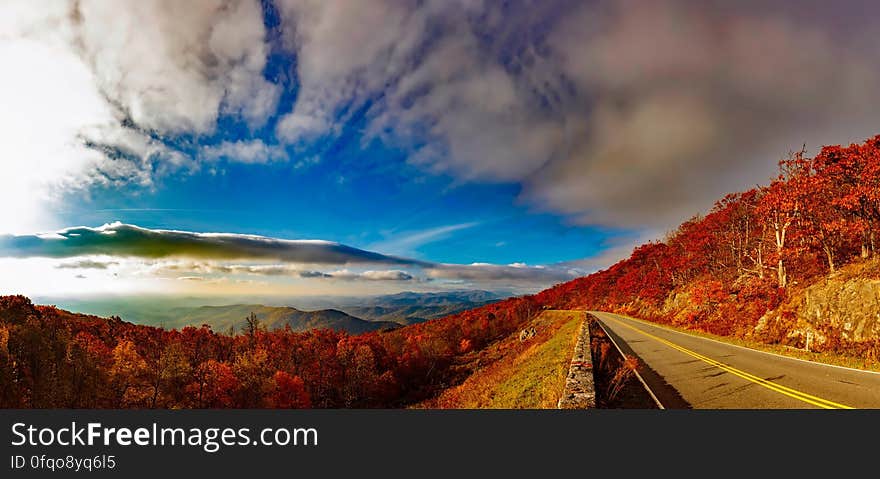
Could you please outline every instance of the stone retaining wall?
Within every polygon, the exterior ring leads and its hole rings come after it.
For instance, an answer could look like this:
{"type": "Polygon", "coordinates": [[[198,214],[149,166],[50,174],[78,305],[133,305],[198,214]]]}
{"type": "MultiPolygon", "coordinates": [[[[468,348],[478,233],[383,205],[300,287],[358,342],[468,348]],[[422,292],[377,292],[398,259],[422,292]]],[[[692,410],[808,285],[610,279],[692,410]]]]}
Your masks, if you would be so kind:
{"type": "Polygon", "coordinates": [[[590,343],[589,323],[586,312],[584,317],[571,361],[562,396],[558,402],[558,409],[590,409],[596,407],[596,397],[590,343]]]}

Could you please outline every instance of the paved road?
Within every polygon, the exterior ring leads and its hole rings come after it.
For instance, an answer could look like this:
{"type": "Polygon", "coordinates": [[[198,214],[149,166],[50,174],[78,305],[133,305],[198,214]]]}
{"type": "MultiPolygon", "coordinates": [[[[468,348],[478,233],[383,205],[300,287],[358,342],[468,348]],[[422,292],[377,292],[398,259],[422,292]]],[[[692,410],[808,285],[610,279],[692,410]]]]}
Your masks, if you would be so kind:
{"type": "Polygon", "coordinates": [[[592,312],[626,353],[636,355],[644,365],[638,370],[666,408],[686,407],[714,409],[827,408],[880,408],[880,374],[805,361],[728,344],[676,331],[650,323],[611,313],[592,312]]]}

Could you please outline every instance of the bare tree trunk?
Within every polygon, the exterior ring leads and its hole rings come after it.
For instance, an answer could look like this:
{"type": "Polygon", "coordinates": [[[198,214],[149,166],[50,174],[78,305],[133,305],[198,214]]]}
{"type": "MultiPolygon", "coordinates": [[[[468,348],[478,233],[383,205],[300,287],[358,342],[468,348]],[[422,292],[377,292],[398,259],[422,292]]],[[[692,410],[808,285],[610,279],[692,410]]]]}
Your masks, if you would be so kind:
{"type": "Polygon", "coordinates": [[[778,284],[780,288],[785,288],[787,285],[787,280],[783,260],[779,257],[777,265],[777,274],[778,284]]]}
{"type": "Polygon", "coordinates": [[[776,229],[775,233],[777,257],[777,274],[778,286],[784,289],[787,285],[787,279],[783,259],[783,255],[782,257],[785,241],[786,231],[788,224],[782,225],[777,224],[775,228],[776,229]]]}
{"type": "Polygon", "coordinates": [[[758,251],[758,258],[759,274],[759,278],[762,279],[764,278],[764,267],[762,255],[763,246],[759,246],[758,251]]]}
{"type": "Polygon", "coordinates": [[[870,238],[870,255],[873,256],[876,254],[875,233],[873,229],[872,229],[869,234],[870,238]]]}

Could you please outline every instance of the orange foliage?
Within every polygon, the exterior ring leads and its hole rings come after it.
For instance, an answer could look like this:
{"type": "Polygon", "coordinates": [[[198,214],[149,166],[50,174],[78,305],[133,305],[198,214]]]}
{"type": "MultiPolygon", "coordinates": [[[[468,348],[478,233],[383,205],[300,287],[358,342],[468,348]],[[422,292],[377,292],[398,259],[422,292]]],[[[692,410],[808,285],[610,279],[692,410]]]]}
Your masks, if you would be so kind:
{"type": "MultiPolygon", "coordinates": [[[[170,331],[127,323],[119,319],[77,315],[46,306],[37,307],[21,296],[0,297],[0,407],[170,407],[398,407],[422,401],[463,380],[456,363],[462,356],[489,347],[526,324],[540,309],[600,309],[630,312],[655,321],[680,323],[720,334],[746,335],[766,312],[780,306],[793,282],[805,282],[853,260],[877,255],[880,223],[880,139],[879,135],[861,144],[823,148],[813,159],[798,153],[780,163],[780,174],[767,186],[724,197],[707,215],[690,219],[664,240],[637,247],[630,257],[604,270],[553,287],[535,295],[511,299],[436,320],[387,331],[351,336],[325,329],[305,332],[251,330],[247,335],[231,336],[218,334],[205,327],[170,331]]],[[[777,341],[786,335],[784,320],[765,332],[767,341],[777,341]]],[[[839,349],[864,347],[838,344],[839,349]]],[[[876,354],[877,345],[867,347],[876,354]]]]}

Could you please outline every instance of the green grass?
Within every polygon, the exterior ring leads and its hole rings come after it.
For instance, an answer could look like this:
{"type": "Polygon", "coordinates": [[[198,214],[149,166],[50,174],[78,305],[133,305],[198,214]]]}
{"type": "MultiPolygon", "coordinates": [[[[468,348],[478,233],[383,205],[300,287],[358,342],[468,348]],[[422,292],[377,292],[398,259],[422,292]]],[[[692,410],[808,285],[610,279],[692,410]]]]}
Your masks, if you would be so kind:
{"type": "Polygon", "coordinates": [[[546,311],[532,322],[538,332],[536,336],[521,344],[517,333],[504,340],[495,351],[486,351],[484,366],[478,368],[465,382],[444,392],[440,397],[424,406],[450,408],[531,409],[555,408],[562,393],[578,331],[584,317],[580,312],[557,311],[546,311]]]}
{"type": "Polygon", "coordinates": [[[562,393],[578,330],[582,321],[568,320],[548,341],[525,353],[518,360],[518,365],[511,376],[499,384],[488,407],[493,408],[543,408],[554,407],[562,393]]]}

